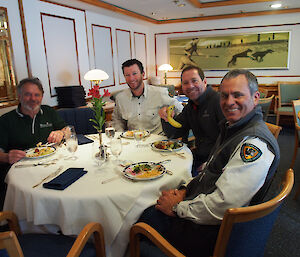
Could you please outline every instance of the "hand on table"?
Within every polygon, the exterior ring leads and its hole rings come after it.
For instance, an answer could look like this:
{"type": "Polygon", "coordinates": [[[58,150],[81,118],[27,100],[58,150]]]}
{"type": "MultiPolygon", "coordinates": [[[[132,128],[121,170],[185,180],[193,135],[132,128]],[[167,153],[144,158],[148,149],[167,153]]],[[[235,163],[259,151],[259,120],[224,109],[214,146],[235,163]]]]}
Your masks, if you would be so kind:
{"type": "Polygon", "coordinates": [[[157,203],[155,206],[155,208],[161,211],[166,215],[175,217],[176,216],[174,212],[172,211],[172,207],[183,200],[185,196],[186,192],[186,191],[184,188],[183,190],[171,189],[173,190],[163,191],[161,196],[160,197],[157,201],[157,203]]]}
{"type": "Polygon", "coordinates": [[[10,150],[8,153],[8,161],[11,165],[12,164],[18,161],[26,156],[26,152],[25,151],[17,150],[10,150]]]}
{"type": "Polygon", "coordinates": [[[57,131],[52,131],[49,135],[47,141],[50,143],[60,143],[64,136],[64,132],[60,130],[55,130],[57,131]]]}

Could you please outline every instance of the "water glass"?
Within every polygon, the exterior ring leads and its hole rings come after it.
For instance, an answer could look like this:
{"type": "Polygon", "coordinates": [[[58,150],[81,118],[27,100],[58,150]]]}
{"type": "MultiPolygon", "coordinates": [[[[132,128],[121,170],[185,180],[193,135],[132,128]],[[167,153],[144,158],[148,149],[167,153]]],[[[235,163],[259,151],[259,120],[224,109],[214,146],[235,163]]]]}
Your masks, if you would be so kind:
{"type": "Polygon", "coordinates": [[[111,151],[111,152],[116,158],[116,162],[120,161],[118,159],[118,158],[122,151],[122,143],[120,138],[114,138],[116,139],[112,139],[110,147],[111,151]]]}
{"type": "Polygon", "coordinates": [[[67,126],[65,132],[65,140],[67,149],[71,154],[72,156],[67,159],[75,160],[78,158],[73,154],[77,151],[78,145],[78,141],[75,130],[74,126],[67,126]]]}
{"type": "Polygon", "coordinates": [[[143,138],[144,136],[144,132],[142,131],[135,131],[134,134],[134,138],[136,142],[136,146],[139,147],[140,147],[140,142],[143,138]]]}

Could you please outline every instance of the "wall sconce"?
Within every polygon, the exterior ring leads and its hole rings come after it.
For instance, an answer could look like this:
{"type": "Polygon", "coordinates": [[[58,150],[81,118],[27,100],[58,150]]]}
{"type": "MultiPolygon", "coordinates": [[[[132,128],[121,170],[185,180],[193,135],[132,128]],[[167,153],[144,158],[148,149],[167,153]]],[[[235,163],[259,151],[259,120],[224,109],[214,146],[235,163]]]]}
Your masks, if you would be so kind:
{"type": "Polygon", "coordinates": [[[163,64],[159,66],[158,70],[163,71],[164,71],[165,75],[164,76],[165,84],[167,84],[167,71],[173,70],[173,67],[169,64],[163,64]]]}
{"type": "Polygon", "coordinates": [[[106,80],[110,77],[109,76],[105,71],[98,69],[94,69],[89,71],[84,75],[84,79],[90,81],[96,85],[100,85],[101,81],[106,80]]]}

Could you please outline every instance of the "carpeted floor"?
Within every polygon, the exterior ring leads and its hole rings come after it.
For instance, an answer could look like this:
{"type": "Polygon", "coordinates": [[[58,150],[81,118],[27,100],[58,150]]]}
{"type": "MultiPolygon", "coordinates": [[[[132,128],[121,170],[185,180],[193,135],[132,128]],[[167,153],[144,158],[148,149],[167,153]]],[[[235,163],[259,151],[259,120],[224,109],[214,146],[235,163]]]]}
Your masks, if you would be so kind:
{"type": "MultiPolygon", "coordinates": [[[[295,176],[295,183],[292,192],[284,203],[280,211],[266,246],[264,257],[293,257],[300,256],[300,195],[297,200],[293,199],[296,191],[300,185],[300,149],[298,149],[298,154],[294,168],[295,176]]],[[[289,168],[294,150],[294,129],[290,127],[283,127],[283,129],[280,133],[278,140],[279,146],[280,146],[281,156],[280,164],[274,181],[273,182],[268,194],[271,196],[273,194],[278,190],[277,188],[286,170],[289,168]]]]}

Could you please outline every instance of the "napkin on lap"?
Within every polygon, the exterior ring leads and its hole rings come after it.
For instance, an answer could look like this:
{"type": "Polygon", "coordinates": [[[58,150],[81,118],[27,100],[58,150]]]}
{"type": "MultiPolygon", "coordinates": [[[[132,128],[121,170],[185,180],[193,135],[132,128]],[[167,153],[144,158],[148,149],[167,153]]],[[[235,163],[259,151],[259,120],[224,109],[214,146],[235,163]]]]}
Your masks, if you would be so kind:
{"type": "Polygon", "coordinates": [[[77,180],[82,176],[88,172],[83,170],[85,169],[83,168],[69,168],[61,174],[55,178],[48,182],[43,184],[43,187],[50,189],[64,190],[67,187],[73,183],[77,180]]]}
{"type": "Polygon", "coordinates": [[[81,134],[77,134],[78,144],[79,145],[81,145],[94,142],[94,141],[88,138],[81,134]]]}

